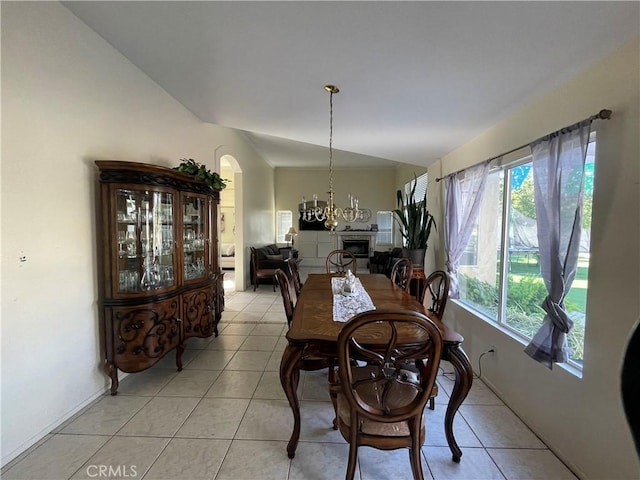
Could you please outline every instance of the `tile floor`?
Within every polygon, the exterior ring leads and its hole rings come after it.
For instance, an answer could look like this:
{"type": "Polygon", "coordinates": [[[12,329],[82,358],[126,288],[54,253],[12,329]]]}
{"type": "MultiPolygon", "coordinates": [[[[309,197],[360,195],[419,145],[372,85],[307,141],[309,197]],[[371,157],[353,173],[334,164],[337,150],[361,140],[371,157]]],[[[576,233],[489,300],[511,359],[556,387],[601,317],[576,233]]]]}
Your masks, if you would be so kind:
{"type": "MultiPolygon", "coordinates": [[[[332,480],[344,477],[348,453],[347,445],[338,432],[332,429],[333,410],[328,396],[325,372],[302,372],[300,384],[302,431],[295,458],[287,458],[286,446],[293,424],[292,414],[280,385],[278,373],[280,357],[285,345],[286,323],[280,295],[265,284],[255,292],[234,292],[231,278],[226,285],[227,299],[218,338],[189,340],[183,359],[184,371],[176,372],[171,354],[154,368],[122,379],[118,396],[105,395],[54,431],[30,450],[3,468],[2,478],[40,480],[95,478],[255,480],[332,480]]],[[[576,479],[572,472],[478,379],[455,419],[454,430],[464,456],[459,464],[453,463],[444,435],[443,417],[452,383],[449,365],[443,364],[438,380],[440,390],[435,411],[426,410],[427,438],[422,450],[425,478],[438,480],[453,479],[481,480],[486,479],[576,479]]],[[[412,478],[406,450],[382,451],[361,447],[356,480],[396,480],[412,478]]]]}

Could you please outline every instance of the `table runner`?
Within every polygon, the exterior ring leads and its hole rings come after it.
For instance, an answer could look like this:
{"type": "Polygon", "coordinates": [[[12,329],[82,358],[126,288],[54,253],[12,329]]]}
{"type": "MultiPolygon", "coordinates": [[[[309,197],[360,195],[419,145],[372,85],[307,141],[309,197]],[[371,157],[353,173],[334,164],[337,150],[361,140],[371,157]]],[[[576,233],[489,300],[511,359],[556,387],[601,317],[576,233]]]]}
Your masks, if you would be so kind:
{"type": "Polygon", "coordinates": [[[375,310],[375,307],[369,295],[364,288],[359,278],[355,278],[355,288],[352,294],[346,295],[342,293],[342,289],[344,281],[344,277],[331,277],[333,297],[333,320],[339,322],[347,322],[356,314],[371,310],[375,310]]]}

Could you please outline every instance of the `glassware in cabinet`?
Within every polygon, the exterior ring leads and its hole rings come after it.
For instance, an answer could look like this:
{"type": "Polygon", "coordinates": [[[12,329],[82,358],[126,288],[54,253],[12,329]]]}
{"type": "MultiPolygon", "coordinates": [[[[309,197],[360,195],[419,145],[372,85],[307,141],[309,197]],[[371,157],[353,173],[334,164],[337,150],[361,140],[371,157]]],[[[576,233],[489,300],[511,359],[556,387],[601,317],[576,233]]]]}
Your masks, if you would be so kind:
{"type": "Polygon", "coordinates": [[[206,254],[208,244],[207,239],[208,224],[207,209],[207,198],[203,196],[189,195],[184,195],[183,200],[183,240],[184,262],[184,276],[185,280],[204,279],[208,268],[209,267],[206,254]]]}
{"type": "Polygon", "coordinates": [[[116,228],[118,243],[118,259],[117,263],[118,279],[118,292],[123,293],[132,293],[166,288],[175,286],[175,277],[174,272],[176,263],[173,233],[174,194],[160,191],[120,189],[116,191],[116,228]]]}

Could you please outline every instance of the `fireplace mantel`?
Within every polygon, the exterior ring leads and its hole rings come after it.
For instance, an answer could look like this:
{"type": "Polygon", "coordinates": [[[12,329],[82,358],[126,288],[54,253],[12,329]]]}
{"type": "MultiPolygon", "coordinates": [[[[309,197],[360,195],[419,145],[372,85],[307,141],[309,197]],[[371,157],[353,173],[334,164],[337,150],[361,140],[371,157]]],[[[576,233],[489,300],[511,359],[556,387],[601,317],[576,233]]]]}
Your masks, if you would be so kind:
{"type": "Polygon", "coordinates": [[[377,233],[377,231],[370,231],[348,230],[344,230],[342,231],[335,231],[336,235],[341,236],[375,236],[377,233]]]}

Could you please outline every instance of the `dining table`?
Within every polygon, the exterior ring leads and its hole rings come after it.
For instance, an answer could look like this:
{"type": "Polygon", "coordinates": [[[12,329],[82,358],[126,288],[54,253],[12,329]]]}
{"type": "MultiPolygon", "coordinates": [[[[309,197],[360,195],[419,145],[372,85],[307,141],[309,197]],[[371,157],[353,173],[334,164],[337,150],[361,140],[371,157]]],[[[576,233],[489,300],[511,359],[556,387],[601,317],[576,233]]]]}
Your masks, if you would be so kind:
{"type": "MultiPolygon", "coordinates": [[[[301,425],[300,405],[297,393],[301,367],[306,359],[326,359],[329,364],[329,384],[336,379],[333,366],[337,364],[337,340],[345,319],[334,320],[334,294],[341,295],[335,290],[336,274],[309,274],[297,299],[292,320],[286,336],[288,343],[284,350],[280,366],[280,380],[294,416],[294,426],[287,448],[288,457],[293,459],[299,441],[301,425]]],[[[442,360],[450,362],[455,372],[455,383],[448,402],[444,420],[445,435],[455,463],[460,461],[462,453],[455,439],[453,428],[454,419],[459,407],[466,397],[472,385],[473,373],[470,362],[462,347],[463,337],[444,323],[407,292],[397,286],[383,274],[364,274],[357,277],[359,284],[366,293],[372,304],[371,309],[396,309],[416,311],[424,314],[438,326],[443,338],[442,360]]]]}

